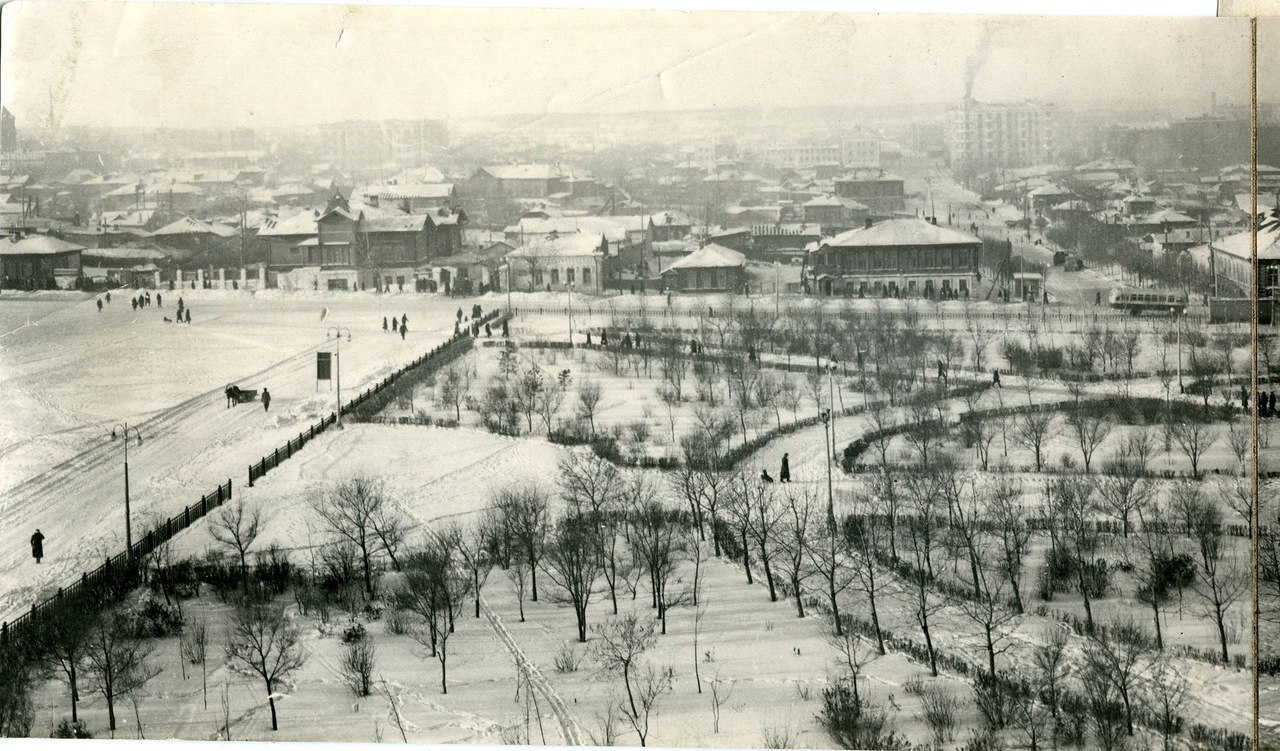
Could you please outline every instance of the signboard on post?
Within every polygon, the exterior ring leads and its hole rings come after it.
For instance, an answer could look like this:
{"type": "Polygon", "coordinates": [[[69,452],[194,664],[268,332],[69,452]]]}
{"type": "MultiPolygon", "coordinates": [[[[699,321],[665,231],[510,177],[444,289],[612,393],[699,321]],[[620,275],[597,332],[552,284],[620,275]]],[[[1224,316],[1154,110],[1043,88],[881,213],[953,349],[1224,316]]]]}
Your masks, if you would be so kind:
{"type": "Polygon", "coordinates": [[[316,374],[317,381],[327,381],[332,379],[332,354],[328,352],[317,352],[316,369],[316,374]]]}

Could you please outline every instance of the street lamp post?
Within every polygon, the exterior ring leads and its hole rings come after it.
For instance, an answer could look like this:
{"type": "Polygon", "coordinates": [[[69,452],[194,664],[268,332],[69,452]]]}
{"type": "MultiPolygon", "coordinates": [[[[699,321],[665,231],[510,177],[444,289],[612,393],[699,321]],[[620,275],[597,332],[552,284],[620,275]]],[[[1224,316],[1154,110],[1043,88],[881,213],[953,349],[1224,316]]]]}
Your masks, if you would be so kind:
{"type": "Polygon", "coordinates": [[[137,428],[130,426],[126,421],[115,425],[112,430],[111,435],[112,441],[118,437],[122,438],[124,454],[125,523],[126,539],[126,557],[131,560],[133,556],[132,545],[130,497],[128,449],[131,432],[138,445],[142,444],[142,437],[137,428]]]}
{"type": "Polygon", "coordinates": [[[569,327],[569,345],[570,349],[574,349],[574,327],[572,307],[572,292],[574,287],[574,283],[569,283],[566,288],[567,298],[568,325],[569,327]]]}
{"type": "Polygon", "coordinates": [[[351,341],[351,332],[349,328],[340,326],[334,326],[329,329],[326,336],[334,338],[335,342],[334,362],[336,385],[336,426],[343,429],[342,418],[341,385],[340,374],[340,345],[345,331],[347,341],[351,341]]]}
{"type": "Polygon", "coordinates": [[[831,458],[833,453],[832,444],[833,438],[827,427],[834,422],[834,412],[830,409],[823,411],[822,417],[824,425],[824,436],[827,454],[828,506],[828,520],[829,530],[834,538],[836,523],[834,511],[833,488],[833,475],[831,458]]]}

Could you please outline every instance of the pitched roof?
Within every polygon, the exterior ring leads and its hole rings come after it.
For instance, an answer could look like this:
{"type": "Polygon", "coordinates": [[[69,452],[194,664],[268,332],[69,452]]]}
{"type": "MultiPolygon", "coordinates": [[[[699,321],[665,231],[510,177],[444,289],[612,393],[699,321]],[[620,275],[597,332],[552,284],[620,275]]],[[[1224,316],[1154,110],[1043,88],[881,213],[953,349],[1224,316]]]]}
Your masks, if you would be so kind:
{"type": "Polygon", "coordinates": [[[316,212],[312,210],[305,210],[286,217],[277,217],[265,220],[257,233],[259,237],[310,235],[317,233],[316,221],[318,217],[316,212]]]}
{"type": "Polygon", "coordinates": [[[407,215],[384,217],[366,218],[363,223],[363,231],[370,233],[409,233],[422,231],[426,225],[428,219],[427,215],[421,214],[417,215],[407,215]]]}
{"type": "Polygon", "coordinates": [[[517,223],[508,227],[504,231],[511,234],[544,235],[554,232],[559,235],[580,234],[593,235],[597,238],[602,235],[613,241],[625,240],[628,230],[647,229],[647,223],[640,217],[569,216],[543,218],[524,217],[517,223]]]}
{"type": "Polygon", "coordinates": [[[601,245],[602,239],[601,235],[583,234],[570,234],[554,237],[540,237],[512,251],[509,255],[518,258],[536,258],[602,255],[601,245]]]}
{"type": "Polygon", "coordinates": [[[372,185],[362,189],[360,193],[365,196],[376,196],[381,199],[392,200],[405,198],[436,199],[448,198],[453,195],[454,187],[452,183],[410,183],[408,184],[392,184],[372,185]]]}
{"type": "Polygon", "coordinates": [[[480,169],[498,180],[549,180],[560,176],[560,171],[551,164],[522,164],[520,165],[489,165],[480,169]]]}
{"type": "Polygon", "coordinates": [[[83,250],[86,246],[73,243],[48,235],[35,234],[25,236],[20,239],[13,236],[4,241],[0,241],[0,255],[51,255],[83,250]]]}
{"type": "Polygon", "coordinates": [[[982,242],[977,236],[959,230],[936,225],[919,218],[890,219],[870,227],[853,229],[822,242],[820,246],[845,247],[873,247],[939,245],[976,245],[982,242]]]}
{"type": "Polygon", "coordinates": [[[745,255],[735,250],[712,243],[676,261],[663,270],[663,274],[679,269],[732,268],[740,268],[745,266],[745,255]]]}
{"type": "Polygon", "coordinates": [[[185,216],[173,222],[150,233],[150,237],[193,234],[209,234],[224,238],[233,237],[238,233],[237,229],[225,225],[197,220],[190,217],[185,216]]]}

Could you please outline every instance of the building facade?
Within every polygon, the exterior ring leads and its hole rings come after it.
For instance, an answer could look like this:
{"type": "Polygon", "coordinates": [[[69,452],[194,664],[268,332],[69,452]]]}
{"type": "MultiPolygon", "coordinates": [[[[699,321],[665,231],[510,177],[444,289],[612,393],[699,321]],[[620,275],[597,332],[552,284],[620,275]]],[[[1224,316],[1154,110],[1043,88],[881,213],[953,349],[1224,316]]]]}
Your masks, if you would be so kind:
{"type": "Polygon", "coordinates": [[[822,241],[809,251],[806,275],[810,290],[827,296],[952,297],[965,298],[974,292],[980,277],[979,269],[982,241],[976,236],[915,218],[890,220],[859,229],[852,230],[822,241]]]}
{"type": "Polygon", "coordinates": [[[1023,167],[1052,161],[1056,152],[1055,129],[1055,111],[1052,105],[1035,102],[1009,103],[979,103],[970,99],[948,113],[946,139],[952,169],[959,175],[972,175],[996,169],[1023,167]]]}

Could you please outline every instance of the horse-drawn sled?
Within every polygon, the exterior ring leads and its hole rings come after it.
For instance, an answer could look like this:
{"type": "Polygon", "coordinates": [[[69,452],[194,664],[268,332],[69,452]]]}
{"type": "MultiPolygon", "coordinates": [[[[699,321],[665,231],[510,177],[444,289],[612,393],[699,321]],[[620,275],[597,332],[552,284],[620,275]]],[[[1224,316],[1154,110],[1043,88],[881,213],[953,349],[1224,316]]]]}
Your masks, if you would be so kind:
{"type": "Polygon", "coordinates": [[[256,390],[243,389],[233,384],[229,384],[225,390],[228,408],[234,405],[257,401],[259,391],[256,390]]]}

